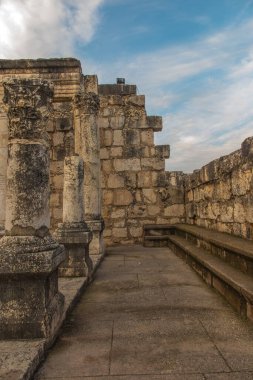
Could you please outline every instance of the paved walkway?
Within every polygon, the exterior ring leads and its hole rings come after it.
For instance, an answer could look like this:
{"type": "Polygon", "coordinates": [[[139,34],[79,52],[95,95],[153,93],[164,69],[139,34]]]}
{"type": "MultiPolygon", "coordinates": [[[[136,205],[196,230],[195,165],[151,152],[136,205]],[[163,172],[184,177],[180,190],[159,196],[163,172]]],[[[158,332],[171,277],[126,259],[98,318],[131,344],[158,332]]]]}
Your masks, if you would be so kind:
{"type": "Polygon", "coordinates": [[[244,380],[253,379],[253,326],[239,318],[222,298],[204,284],[200,278],[180,259],[167,248],[144,248],[139,246],[121,247],[111,248],[96,275],[96,279],[87,290],[66,324],[60,337],[35,378],[39,380],[45,379],[78,380],[130,380],[152,379],[163,380],[244,380]]]}

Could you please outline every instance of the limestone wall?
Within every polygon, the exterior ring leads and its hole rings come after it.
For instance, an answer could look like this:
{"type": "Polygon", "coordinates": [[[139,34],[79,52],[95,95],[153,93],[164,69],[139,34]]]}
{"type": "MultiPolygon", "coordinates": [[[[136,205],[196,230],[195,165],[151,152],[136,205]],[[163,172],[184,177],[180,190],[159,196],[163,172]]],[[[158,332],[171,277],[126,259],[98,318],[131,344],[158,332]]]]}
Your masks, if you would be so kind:
{"type": "Polygon", "coordinates": [[[99,124],[100,128],[100,153],[102,177],[102,207],[105,224],[104,238],[107,244],[120,243],[124,244],[141,241],[143,230],[143,224],[184,222],[184,206],[183,173],[177,172],[165,173],[165,159],[169,157],[169,145],[155,146],[154,141],[154,133],[162,130],[162,118],[155,116],[147,116],[145,109],[145,96],[136,94],[136,87],[127,85],[112,85],[110,94],[110,85],[99,86],[100,102],[99,124]]]}
{"type": "Polygon", "coordinates": [[[84,187],[84,205],[86,222],[93,223],[93,237],[97,234],[97,240],[102,247],[101,234],[103,227],[101,216],[101,206],[105,224],[104,236],[106,244],[141,242],[144,224],[188,223],[200,225],[252,239],[253,235],[253,214],[252,177],[253,137],[244,141],[240,150],[218,159],[189,175],[179,172],[165,172],[165,159],[169,157],[169,145],[154,145],[154,134],[162,130],[162,118],[157,116],[148,116],[145,109],[145,97],[137,94],[136,86],[122,83],[98,85],[96,76],[83,76],[79,60],[71,59],[21,60],[16,61],[0,60],[0,229],[4,225],[5,207],[8,130],[6,112],[3,101],[3,82],[10,78],[29,78],[46,80],[53,83],[54,95],[47,120],[47,130],[50,136],[50,163],[51,195],[50,199],[51,225],[53,229],[62,221],[63,191],[63,169],[65,157],[80,154],[84,161],[85,172],[84,187]],[[102,205],[100,201],[100,182],[102,190],[102,205]]]}
{"type": "Polygon", "coordinates": [[[251,239],[253,238],[253,141],[253,137],[244,140],[240,149],[226,156],[216,159],[192,174],[187,176],[185,181],[186,191],[186,222],[210,228],[251,239]]]}
{"type": "Polygon", "coordinates": [[[0,206],[0,226],[4,224],[5,210],[6,175],[7,159],[7,139],[8,133],[6,113],[4,109],[2,101],[3,97],[3,81],[9,78],[14,78],[27,79],[29,78],[46,80],[54,84],[53,112],[49,114],[48,127],[47,129],[50,136],[51,145],[50,162],[51,186],[50,208],[51,210],[51,225],[54,229],[58,223],[62,221],[62,204],[63,182],[63,166],[65,156],[70,156],[74,154],[74,136],[73,119],[72,100],[74,95],[79,92],[83,81],[81,66],[78,60],[70,58],[71,59],[49,59],[27,60],[0,60],[0,206]]]}

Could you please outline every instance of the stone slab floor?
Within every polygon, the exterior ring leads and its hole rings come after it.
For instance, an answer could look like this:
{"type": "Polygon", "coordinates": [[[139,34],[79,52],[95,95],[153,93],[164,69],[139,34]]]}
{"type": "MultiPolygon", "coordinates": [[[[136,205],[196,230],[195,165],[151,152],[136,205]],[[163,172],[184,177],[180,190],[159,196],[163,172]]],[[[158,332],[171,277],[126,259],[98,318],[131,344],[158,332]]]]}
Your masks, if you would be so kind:
{"type": "Polygon", "coordinates": [[[129,380],[153,379],[162,380],[244,380],[253,379],[253,325],[241,319],[222,298],[206,285],[191,268],[167,248],[144,248],[140,246],[122,246],[108,249],[107,255],[96,274],[96,279],[85,292],[80,302],[65,325],[61,335],[45,361],[35,376],[36,380],[49,379],[72,380],[129,380]]]}

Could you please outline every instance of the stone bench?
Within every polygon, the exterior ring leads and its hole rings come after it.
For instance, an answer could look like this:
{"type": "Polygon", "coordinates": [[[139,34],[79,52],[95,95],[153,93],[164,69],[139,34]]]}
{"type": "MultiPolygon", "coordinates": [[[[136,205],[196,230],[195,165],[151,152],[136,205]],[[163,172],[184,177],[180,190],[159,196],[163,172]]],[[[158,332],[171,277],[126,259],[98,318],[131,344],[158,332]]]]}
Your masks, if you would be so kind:
{"type": "Polygon", "coordinates": [[[168,244],[168,239],[170,235],[171,235],[173,230],[173,226],[171,225],[158,224],[156,225],[148,224],[143,226],[143,245],[146,247],[160,247],[167,246],[168,244]]]}
{"type": "Polygon", "coordinates": [[[253,320],[253,242],[223,233],[206,229],[201,227],[184,224],[179,224],[175,225],[148,225],[144,226],[144,246],[167,246],[172,249],[175,253],[181,257],[200,275],[204,281],[214,288],[243,316],[253,320]]]}

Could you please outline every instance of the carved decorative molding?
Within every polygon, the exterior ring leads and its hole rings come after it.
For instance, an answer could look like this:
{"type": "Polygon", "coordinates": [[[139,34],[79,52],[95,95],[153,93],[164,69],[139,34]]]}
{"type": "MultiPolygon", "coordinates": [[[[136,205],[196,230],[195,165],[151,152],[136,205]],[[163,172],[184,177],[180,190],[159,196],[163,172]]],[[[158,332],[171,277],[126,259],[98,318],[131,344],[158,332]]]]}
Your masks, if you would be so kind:
{"type": "Polygon", "coordinates": [[[9,122],[9,138],[12,139],[16,138],[20,139],[47,138],[46,129],[46,122],[50,114],[53,95],[53,90],[52,86],[49,82],[41,80],[12,79],[3,83],[4,91],[3,101],[5,105],[9,122]]]}
{"type": "Polygon", "coordinates": [[[73,108],[71,103],[69,102],[65,102],[63,103],[59,103],[58,106],[55,102],[54,104],[54,108],[52,111],[52,119],[70,118],[72,117],[73,112],[73,108]]]}

